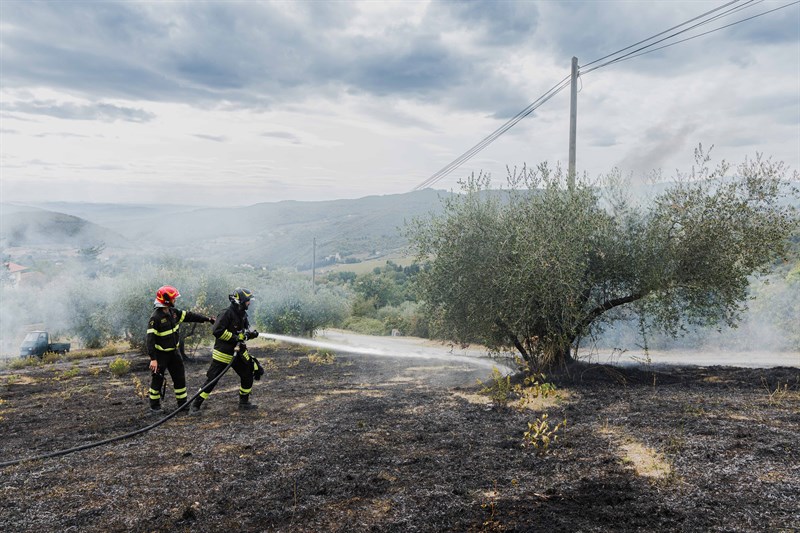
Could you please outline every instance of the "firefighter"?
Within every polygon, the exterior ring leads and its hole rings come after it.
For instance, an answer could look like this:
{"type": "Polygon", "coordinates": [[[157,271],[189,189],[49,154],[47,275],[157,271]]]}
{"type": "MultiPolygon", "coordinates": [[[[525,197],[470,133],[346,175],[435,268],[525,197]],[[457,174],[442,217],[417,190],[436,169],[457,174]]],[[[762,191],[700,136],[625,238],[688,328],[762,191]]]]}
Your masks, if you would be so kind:
{"type": "Polygon", "coordinates": [[[207,373],[207,381],[203,386],[199,395],[194,401],[191,408],[192,413],[199,413],[202,404],[209,396],[216,384],[211,382],[224,371],[229,364],[240,377],[240,384],[238,408],[244,410],[252,410],[258,407],[249,401],[254,379],[260,379],[263,370],[257,360],[248,353],[245,341],[258,337],[258,332],[250,329],[248,320],[247,311],[251,301],[254,297],[252,291],[239,287],[229,295],[230,305],[227,309],[218,315],[213,330],[213,334],[216,339],[213,349],[211,363],[207,373]]]}
{"type": "Polygon", "coordinates": [[[151,414],[157,414],[162,412],[161,401],[161,392],[165,377],[163,372],[168,371],[172,379],[175,396],[179,408],[187,402],[187,394],[185,370],[181,354],[178,349],[179,339],[179,327],[182,322],[207,322],[214,323],[215,318],[175,308],[175,302],[181,295],[175,287],[164,285],[157,290],[154,302],[154,310],[149,320],[146,339],[147,352],[150,358],[149,367],[152,373],[149,395],[151,414]]]}

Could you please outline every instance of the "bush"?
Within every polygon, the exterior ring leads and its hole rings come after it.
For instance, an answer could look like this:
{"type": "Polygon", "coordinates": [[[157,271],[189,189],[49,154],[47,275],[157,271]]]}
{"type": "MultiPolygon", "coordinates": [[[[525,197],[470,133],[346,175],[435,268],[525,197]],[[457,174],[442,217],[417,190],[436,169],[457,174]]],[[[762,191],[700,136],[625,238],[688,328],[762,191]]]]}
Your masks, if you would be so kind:
{"type": "Polygon", "coordinates": [[[130,371],[130,361],[126,360],[119,357],[109,364],[109,369],[113,375],[119,377],[126,374],[130,371]]]}
{"type": "Polygon", "coordinates": [[[41,364],[41,360],[34,356],[16,359],[15,359],[10,362],[8,366],[12,369],[20,369],[33,366],[38,366],[41,364]]]}
{"type": "Polygon", "coordinates": [[[387,306],[378,310],[377,314],[377,318],[383,322],[385,334],[389,334],[394,329],[398,330],[405,336],[428,337],[429,333],[428,320],[423,314],[422,305],[416,302],[407,301],[397,306],[387,306]]]}
{"type": "Polygon", "coordinates": [[[315,294],[309,289],[305,280],[290,280],[278,286],[273,286],[263,289],[264,294],[259,294],[256,299],[256,309],[253,315],[257,324],[274,333],[288,335],[304,335],[309,336],[318,328],[338,325],[347,316],[349,308],[349,298],[343,289],[334,287],[322,287],[315,294]]]}
{"type": "Polygon", "coordinates": [[[510,375],[505,376],[495,367],[492,368],[492,382],[487,385],[479,380],[477,381],[482,387],[479,393],[490,397],[494,404],[501,406],[507,405],[513,390],[510,380],[510,375]]]}
{"type": "Polygon", "coordinates": [[[353,316],[344,321],[343,326],[346,329],[357,333],[369,335],[378,335],[378,336],[387,334],[386,328],[383,322],[375,318],[361,317],[353,316]]]}
{"type": "Polygon", "coordinates": [[[46,364],[51,364],[56,362],[60,360],[62,358],[61,357],[58,353],[54,352],[45,352],[42,357],[42,362],[46,364]]]}

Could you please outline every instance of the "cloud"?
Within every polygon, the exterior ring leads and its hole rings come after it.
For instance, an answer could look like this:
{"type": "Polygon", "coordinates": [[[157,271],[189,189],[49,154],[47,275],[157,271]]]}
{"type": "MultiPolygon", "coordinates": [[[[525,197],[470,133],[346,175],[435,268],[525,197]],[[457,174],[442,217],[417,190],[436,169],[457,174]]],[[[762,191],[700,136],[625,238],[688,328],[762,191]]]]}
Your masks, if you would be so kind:
{"type": "MultiPolygon", "coordinates": [[[[486,137],[567,75],[573,54],[584,64],[718,6],[711,2],[640,2],[422,1],[408,2],[222,2],[16,2],[2,13],[3,71],[3,170],[23,161],[46,157],[51,166],[14,167],[2,177],[25,191],[36,178],[57,176],[109,183],[112,171],[93,173],[78,169],[121,163],[120,181],[138,179],[145,194],[172,183],[177,190],[193,188],[193,201],[215,202],[219,176],[226,171],[242,181],[258,175],[287,181],[298,194],[263,179],[265,197],[285,199],[402,192],[431,175],[486,137]],[[264,158],[267,147],[269,170],[240,162],[264,158]],[[308,188],[320,178],[319,192],[308,188]]],[[[691,150],[697,143],[714,144],[725,158],[735,160],[752,148],[796,165],[800,103],[797,99],[798,60],[796,6],[719,32],[581,76],[578,119],[578,166],[592,175],[609,171],[615,162],[647,171],[691,162],[691,150]]],[[[483,170],[503,177],[506,164],[566,161],[569,99],[564,90],[439,184],[445,188],[470,172],[483,170]]],[[[42,189],[50,195],[75,194],[66,189],[42,189]]],[[[118,184],[107,194],[123,194],[118,184]]]]}
{"type": "Polygon", "coordinates": [[[88,135],[79,134],[68,132],[44,132],[46,133],[40,133],[33,136],[41,138],[51,137],[68,138],[89,138],[88,135]]]}
{"type": "Polygon", "coordinates": [[[539,8],[537,4],[532,2],[499,2],[495,0],[478,0],[466,2],[436,2],[431,11],[438,9],[444,11],[468,31],[479,34],[478,39],[481,44],[504,46],[521,44],[530,39],[537,29],[539,21],[539,8]]]}
{"type": "MultiPolygon", "coordinates": [[[[4,83],[9,89],[41,84],[88,98],[123,98],[206,106],[227,102],[234,107],[269,108],[280,102],[296,102],[326,94],[331,97],[344,92],[448,102],[462,108],[494,109],[472,87],[477,84],[504,87],[503,92],[520,94],[518,88],[510,88],[493,64],[497,59],[485,51],[442,38],[440,28],[431,26],[433,16],[416,21],[405,18],[372,34],[351,32],[352,19],[369,7],[362,4],[334,4],[194,3],[149,4],[108,2],[100,3],[22,3],[4,19],[4,83]]],[[[486,3],[457,5],[434,4],[430,12],[442,12],[462,25],[479,23],[482,34],[472,39],[504,46],[528,36],[537,24],[536,6],[486,3]]]]}
{"type": "Polygon", "coordinates": [[[96,120],[106,122],[124,121],[142,123],[151,121],[155,118],[155,114],[139,109],[104,103],[88,104],[79,104],[68,102],[61,102],[34,100],[32,101],[20,101],[7,104],[6,108],[10,111],[15,112],[36,115],[42,115],[69,120],[96,120]]]}
{"type": "Polygon", "coordinates": [[[212,141],[217,142],[226,142],[229,140],[228,137],[220,135],[200,134],[194,134],[193,136],[198,138],[212,141]]]}
{"type": "Polygon", "coordinates": [[[282,140],[285,140],[293,144],[301,144],[301,140],[295,135],[293,133],[280,131],[268,131],[260,134],[260,136],[282,140]]]}

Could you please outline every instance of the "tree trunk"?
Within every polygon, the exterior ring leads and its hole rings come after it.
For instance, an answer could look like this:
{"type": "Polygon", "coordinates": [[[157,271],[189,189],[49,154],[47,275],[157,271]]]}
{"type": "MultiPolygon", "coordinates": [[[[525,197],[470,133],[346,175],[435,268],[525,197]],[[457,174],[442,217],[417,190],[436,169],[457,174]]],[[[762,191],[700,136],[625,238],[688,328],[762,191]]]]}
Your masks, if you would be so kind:
{"type": "Polygon", "coordinates": [[[496,319],[495,324],[499,326],[501,329],[509,338],[520,353],[524,360],[529,363],[531,362],[531,357],[523,345],[518,338],[504,322],[500,319],[496,319]]]}
{"type": "Polygon", "coordinates": [[[533,370],[553,369],[565,366],[574,361],[571,352],[571,343],[561,344],[563,343],[555,343],[540,351],[536,361],[538,368],[533,370]]]}

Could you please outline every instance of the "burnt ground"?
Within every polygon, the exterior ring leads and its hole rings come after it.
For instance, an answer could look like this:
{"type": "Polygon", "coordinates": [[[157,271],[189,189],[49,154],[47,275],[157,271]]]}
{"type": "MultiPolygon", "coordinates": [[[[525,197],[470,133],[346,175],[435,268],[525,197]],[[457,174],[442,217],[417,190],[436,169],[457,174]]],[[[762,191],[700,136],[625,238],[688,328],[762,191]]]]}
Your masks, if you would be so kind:
{"type": "MultiPolygon", "coordinates": [[[[442,366],[441,362],[339,355],[328,365],[285,347],[250,349],[268,368],[267,376],[253,387],[258,412],[240,413],[235,408],[238,380],[233,372],[225,375],[200,416],[180,415],[146,433],[101,447],[0,469],[0,523],[5,531],[621,531],[800,531],[800,369],[676,368],[649,371],[580,365],[547,379],[556,383],[558,396],[502,406],[476,394],[480,388],[462,365],[442,366]],[[566,417],[567,425],[548,449],[521,446],[525,429],[547,412],[551,428],[566,417]]],[[[152,423],[144,396],[149,381],[145,358],[131,354],[132,372],[117,379],[108,372],[109,359],[84,361],[74,377],[68,363],[0,373],[0,462],[65,449],[127,433],[152,423]]],[[[190,395],[202,384],[206,362],[187,366],[190,395]]]]}

